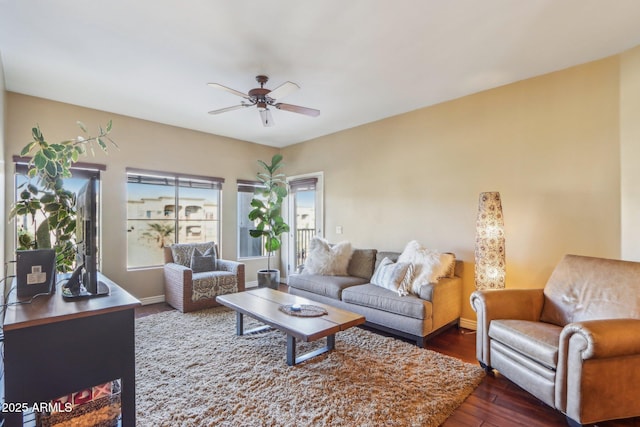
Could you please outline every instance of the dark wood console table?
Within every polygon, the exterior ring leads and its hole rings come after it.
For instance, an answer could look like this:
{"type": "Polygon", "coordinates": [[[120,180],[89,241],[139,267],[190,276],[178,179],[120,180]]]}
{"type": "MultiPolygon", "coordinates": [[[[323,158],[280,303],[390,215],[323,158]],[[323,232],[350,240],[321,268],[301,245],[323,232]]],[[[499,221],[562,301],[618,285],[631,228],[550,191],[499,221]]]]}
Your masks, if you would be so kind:
{"type": "MultiPolygon", "coordinates": [[[[31,408],[34,403],[46,402],[68,394],[117,379],[121,380],[121,400],[122,422],[123,427],[135,426],[135,308],[141,304],[138,300],[103,275],[98,277],[110,287],[110,295],[69,302],[63,300],[59,286],[53,295],[36,297],[30,304],[11,305],[17,301],[15,290],[9,294],[4,322],[4,373],[5,403],[28,404],[31,408]]],[[[22,412],[4,412],[5,426],[23,426],[22,412]]]]}

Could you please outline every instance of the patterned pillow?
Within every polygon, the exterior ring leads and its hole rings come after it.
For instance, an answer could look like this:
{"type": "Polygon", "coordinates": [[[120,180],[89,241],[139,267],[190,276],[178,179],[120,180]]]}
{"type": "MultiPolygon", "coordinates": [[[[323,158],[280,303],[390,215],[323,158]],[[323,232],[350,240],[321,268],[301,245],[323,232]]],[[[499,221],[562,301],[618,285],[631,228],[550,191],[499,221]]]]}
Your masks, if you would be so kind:
{"type": "Polygon", "coordinates": [[[385,257],[378,266],[371,279],[371,283],[378,286],[397,292],[401,296],[408,295],[407,288],[410,283],[411,276],[413,269],[411,264],[402,262],[395,263],[388,258],[385,257]]]}
{"type": "Polygon", "coordinates": [[[210,248],[205,251],[204,254],[194,247],[193,253],[191,258],[190,267],[194,273],[198,273],[208,271],[216,271],[216,261],[215,254],[213,248],[210,248]]]}
{"type": "Polygon", "coordinates": [[[205,243],[191,243],[177,244],[171,245],[171,250],[173,259],[175,263],[182,265],[186,267],[190,267],[191,259],[193,252],[195,248],[199,249],[201,253],[212,247],[215,252],[215,243],[211,242],[207,242],[205,243]]]}

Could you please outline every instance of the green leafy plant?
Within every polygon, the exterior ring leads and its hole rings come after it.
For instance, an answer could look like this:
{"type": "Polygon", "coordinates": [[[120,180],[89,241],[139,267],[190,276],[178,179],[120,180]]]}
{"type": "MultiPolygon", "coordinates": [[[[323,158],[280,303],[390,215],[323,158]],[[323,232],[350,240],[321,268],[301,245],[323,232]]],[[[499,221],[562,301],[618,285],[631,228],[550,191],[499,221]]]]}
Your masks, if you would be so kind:
{"type": "Polygon", "coordinates": [[[117,146],[109,136],[113,122],[109,121],[104,129],[101,125],[96,136],[90,136],[84,123],[76,122],[85,136],[56,143],[47,142],[38,125],[32,129],[32,139],[21,151],[20,156],[31,156],[27,174],[27,182],[18,188],[19,195],[10,212],[10,218],[29,216],[35,229],[35,236],[23,231],[18,233],[18,249],[55,248],[57,269],[62,272],[68,271],[72,268],[75,258],[75,229],[76,225],[75,204],[75,193],[65,189],[63,179],[72,177],[71,168],[86,153],[88,148],[94,155],[94,145],[107,152],[107,143],[117,146]],[[38,213],[41,213],[42,220],[37,224],[38,213]]]}
{"type": "Polygon", "coordinates": [[[278,172],[283,165],[282,162],[283,158],[281,154],[277,154],[272,157],[270,165],[260,160],[257,161],[264,171],[257,173],[257,179],[261,182],[262,187],[257,189],[254,197],[251,202],[252,209],[248,216],[250,220],[255,222],[256,228],[249,231],[251,236],[255,238],[261,238],[264,242],[264,247],[268,255],[267,260],[267,269],[271,271],[270,264],[271,255],[281,247],[281,235],[289,231],[289,227],[284,221],[282,214],[282,207],[283,201],[288,193],[286,185],[286,178],[284,174],[278,172]]]}

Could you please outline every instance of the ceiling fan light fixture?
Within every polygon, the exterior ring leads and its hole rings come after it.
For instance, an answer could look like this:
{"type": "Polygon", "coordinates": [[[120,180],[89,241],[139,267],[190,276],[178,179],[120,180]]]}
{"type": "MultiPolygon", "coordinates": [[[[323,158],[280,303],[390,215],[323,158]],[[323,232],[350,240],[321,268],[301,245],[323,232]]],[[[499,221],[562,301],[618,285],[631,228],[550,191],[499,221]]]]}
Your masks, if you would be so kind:
{"type": "Polygon", "coordinates": [[[274,125],[269,106],[272,106],[278,109],[288,111],[313,117],[317,117],[321,112],[315,109],[289,104],[285,104],[275,101],[301,88],[297,84],[288,81],[279,86],[272,91],[263,86],[268,81],[268,77],[263,75],[258,75],[256,78],[261,87],[249,90],[247,94],[217,83],[209,83],[208,85],[214,88],[223,90],[238,96],[244,98],[240,105],[233,106],[211,111],[208,113],[213,115],[250,106],[256,106],[260,114],[264,126],[269,127],[274,125]]]}
{"type": "Polygon", "coordinates": [[[271,110],[267,108],[263,109],[265,110],[259,110],[259,111],[262,121],[264,127],[269,127],[274,126],[274,122],[271,114],[271,110]]]}

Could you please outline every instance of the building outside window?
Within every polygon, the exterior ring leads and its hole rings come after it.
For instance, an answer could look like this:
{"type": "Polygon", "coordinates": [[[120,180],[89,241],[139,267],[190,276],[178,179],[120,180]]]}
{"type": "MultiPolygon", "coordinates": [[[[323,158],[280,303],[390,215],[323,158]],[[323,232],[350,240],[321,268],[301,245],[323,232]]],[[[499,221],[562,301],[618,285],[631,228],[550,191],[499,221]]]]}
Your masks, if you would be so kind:
{"type": "Polygon", "coordinates": [[[127,169],[127,268],[131,269],[160,266],[164,263],[164,247],[176,243],[188,243],[213,241],[220,245],[220,210],[221,190],[224,179],[219,178],[127,169]]]}

